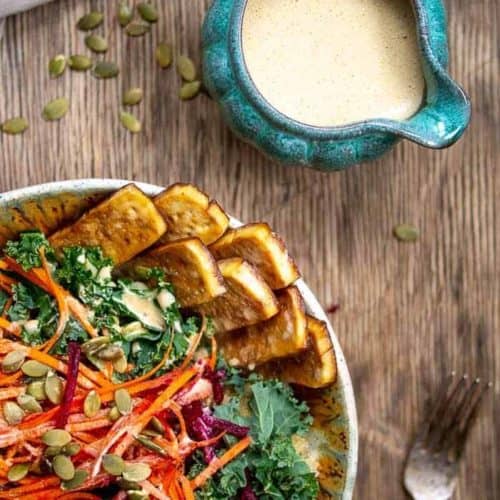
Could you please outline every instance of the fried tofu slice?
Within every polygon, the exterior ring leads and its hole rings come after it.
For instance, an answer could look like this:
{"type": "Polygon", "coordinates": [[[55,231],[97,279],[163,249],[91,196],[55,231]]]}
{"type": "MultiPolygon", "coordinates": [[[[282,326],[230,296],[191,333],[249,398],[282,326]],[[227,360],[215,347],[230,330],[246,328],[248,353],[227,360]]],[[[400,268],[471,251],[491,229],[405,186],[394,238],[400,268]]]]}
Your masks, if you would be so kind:
{"type": "Polygon", "coordinates": [[[335,382],[337,375],[337,367],[335,354],[326,323],[307,315],[307,323],[308,345],[306,350],[296,356],[270,362],[259,368],[259,372],[268,377],[275,377],[286,382],[300,385],[311,388],[319,388],[327,386],[335,382]]]}
{"type": "Polygon", "coordinates": [[[192,309],[211,318],[216,332],[224,332],[261,322],[277,314],[278,310],[278,302],[273,292],[253,266],[239,257],[219,261],[218,265],[223,277],[227,291],[223,294],[209,302],[192,309]]]}
{"type": "Polygon", "coordinates": [[[120,272],[135,278],[139,277],[142,268],[158,267],[164,271],[166,279],[174,286],[174,294],[182,307],[192,307],[209,301],[226,292],[223,278],[215,259],[204,244],[197,238],[185,238],[155,248],[137,257],[123,266],[120,272]]]}
{"type": "Polygon", "coordinates": [[[51,244],[57,249],[65,247],[80,245],[85,246],[100,246],[106,256],[110,257],[117,265],[126,262],[140,253],[157,241],[164,233],[166,229],[166,224],[153,203],[142,191],[133,184],[129,184],[124,187],[82,215],[75,223],[53,234],[49,239],[51,244]]]}
{"type": "Polygon", "coordinates": [[[251,223],[235,229],[230,230],[216,242],[209,247],[211,251],[217,259],[236,257],[241,257],[255,266],[269,285],[274,290],[281,289],[290,285],[300,277],[296,264],[290,256],[283,242],[271,229],[267,223],[251,223]]]}
{"type": "Polygon", "coordinates": [[[279,313],[267,321],[244,328],[235,332],[231,332],[222,336],[220,341],[222,354],[231,366],[245,366],[252,369],[256,366],[271,360],[297,354],[306,348],[307,343],[305,307],[300,293],[296,287],[289,287],[279,292],[277,296],[279,304],[279,313]]]}
{"type": "Polygon", "coordinates": [[[154,203],[166,222],[168,229],[161,242],[172,241],[187,237],[197,237],[206,245],[212,243],[225,233],[229,223],[229,218],[215,201],[210,201],[208,196],[193,185],[179,183],[171,186],[154,198],[154,203]]]}

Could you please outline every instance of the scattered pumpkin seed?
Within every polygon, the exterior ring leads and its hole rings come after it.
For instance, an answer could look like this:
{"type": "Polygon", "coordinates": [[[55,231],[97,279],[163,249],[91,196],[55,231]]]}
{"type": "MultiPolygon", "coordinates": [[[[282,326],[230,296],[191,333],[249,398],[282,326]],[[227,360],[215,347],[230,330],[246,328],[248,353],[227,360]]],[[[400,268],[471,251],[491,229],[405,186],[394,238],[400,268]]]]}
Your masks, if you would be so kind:
{"type": "Polygon", "coordinates": [[[74,478],[75,473],[75,469],[71,459],[64,455],[56,455],[52,461],[52,466],[55,474],[64,481],[68,481],[74,478]]]}
{"type": "Polygon", "coordinates": [[[63,481],[61,484],[63,490],[71,490],[77,488],[83,484],[87,480],[88,476],[88,472],[83,469],[76,469],[73,478],[67,481],[63,481]]]}
{"type": "Polygon", "coordinates": [[[77,25],[78,29],[85,31],[91,30],[99,26],[103,22],[104,16],[101,12],[93,11],[86,14],[78,20],[77,25]]]}
{"type": "Polygon", "coordinates": [[[103,360],[108,361],[112,361],[117,359],[123,356],[124,352],[120,346],[115,344],[111,344],[101,349],[96,352],[96,357],[103,360]]]}
{"type": "Polygon", "coordinates": [[[64,386],[62,380],[56,375],[49,375],[45,381],[45,392],[50,402],[51,402],[55,405],[61,404],[63,394],[64,386]]]}
{"type": "Polygon", "coordinates": [[[21,368],[24,374],[31,377],[41,377],[45,376],[48,372],[49,368],[48,366],[39,362],[35,360],[28,360],[23,364],[21,368]]]}
{"type": "Polygon", "coordinates": [[[132,400],[129,392],[124,388],[122,388],[115,391],[114,396],[115,403],[117,408],[121,415],[126,415],[131,411],[132,407],[132,400]]]}
{"type": "Polygon", "coordinates": [[[28,127],[28,121],[23,117],[15,117],[5,121],[1,124],[0,128],[3,133],[11,135],[15,135],[23,133],[28,127]]]}
{"type": "Polygon", "coordinates": [[[45,120],[49,121],[53,121],[58,120],[65,116],[69,108],[69,100],[64,97],[55,99],[46,104],[42,112],[42,116],[45,120]]]}
{"type": "Polygon", "coordinates": [[[161,421],[156,417],[153,416],[150,421],[149,423],[149,427],[150,427],[155,431],[160,434],[163,435],[165,434],[165,428],[161,421]]]}
{"type": "Polygon", "coordinates": [[[25,414],[21,407],[16,403],[12,401],[6,401],[3,406],[3,414],[6,421],[10,425],[16,425],[20,423],[23,419],[25,414]]]}
{"type": "Polygon", "coordinates": [[[75,71],[86,71],[92,67],[93,63],[90,57],[83,55],[79,54],[75,54],[70,56],[68,60],[68,64],[71,69],[75,71]]]}
{"type": "Polygon", "coordinates": [[[126,464],[122,475],[125,480],[135,482],[140,482],[145,480],[149,477],[151,473],[151,469],[149,465],[144,463],[135,463],[131,464],[126,464]]]}
{"type": "Polygon", "coordinates": [[[410,224],[401,224],[394,227],[393,232],[394,236],[399,240],[405,242],[414,242],[418,239],[419,235],[418,229],[414,226],[410,224]]]}
{"type": "Polygon", "coordinates": [[[52,429],[45,432],[42,436],[42,441],[48,446],[58,446],[62,447],[71,442],[71,437],[70,433],[62,429],[52,429]]]}
{"type": "Polygon", "coordinates": [[[156,61],[157,61],[160,67],[164,69],[169,67],[171,65],[173,57],[173,50],[171,45],[165,42],[162,42],[157,45],[155,52],[156,61]]]}
{"type": "Polygon", "coordinates": [[[187,82],[183,84],[179,92],[179,97],[183,100],[188,100],[192,99],[198,95],[200,91],[201,87],[201,81],[193,81],[191,82],[187,82]]]}
{"type": "Polygon", "coordinates": [[[143,93],[142,89],[138,87],[134,87],[129,89],[124,93],[122,101],[124,105],[132,106],[137,104],[141,101],[143,97],[143,93]]]}
{"type": "Polygon", "coordinates": [[[135,21],[134,21],[127,25],[126,30],[126,34],[133,37],[137,37],[142,36],[150,31],[150,25],[146,23],[135,21]]]}
{"type": "Polygon", "coordinates": [[[106,39],[99,35],[90,34],[85,37],[85,44],[88,48],[94,52],[98,53],[102,53],[108,51],[108,44],[106,39]]]}
{"type": "Polygon", "coordinates": [[[106,61],[99,61],[95,66],[93,70],[93,74],[96,78],[101,79],[106,79],[116,77],[119,73],[119,68],[115,63],[106,61]]]}
{"type": "Polygon", "coordinates": [[[138,4],[137,8],[140,15],[144,20],[148,22],[153,23],[157,22],[158,18],[158,14],[157,10],[155,6],[148,3],[142,2],[138,4]]]}
{"type": "Polygon", "coordinates": [[[119,419],[121,415],[117,407],[115,406],[114,406],[109,410],[108,414],[108,418],[112,421],[115,421],[119,419]]]}
{"type": "Polygon", "coordinates": [[[195,80],[197,73],[196,68],[193,61],[189,57],[182,55],[177,58],[177,62],[176,64],[178,73],[184,80],[190,82],[195,80]]]}
{"type": "Polygon", "coordinates": [[[110,338],[105,336],[100,336],[91,339],[82,344],[81,347],[82,351],[86,354],[90,354],[94,353],[101,348],[106,345],[110,343],[110,338]]]}
{"type": "Polygon", "coordinates": [[[101,407],[101,399],[98,393],[94,389],[87,394],[87,395],[84,401],[83,410],[84,408],[84,414],[89,418],[94,417],[99,411],[101,407]]]}
{"type": "Polygon", "coordinates": [[[22,479],[28,474],[30,466],[29,463],[20,463],[12,466],[7,473],[7,477],[9,481],[14,482],[20,481],[22,479]]]}
{"type": "Polygon", "coordinates": [[[127,357],[123,354],[124,355],[119,358],[113,361],[113,367],[116,372],[122,374],[126,372],[128,367],[127,357]]]}
{"type": "Polygon", "coordinates": [[[134,438],[141,444],[148,449],[155,452],[160,455],[162,456],[166,456],[168,455],[166,451],[160,446],[145,436],[143,435],[139,435],[134,438]]]}
{"type": "Polygon", "coordinates": [[[138,491],[142,490],[142,488],[137,482],[129,481],[126,480],[122,478],[120,478],[116,481],[118,485],[121,489],[129,491],[133,490],[138,491]]]}
{"type": "Polygon", "coordinates": [[[38,401],[44,401],[47,397],[46,393],[45,392],[45,385],[44,381],[38,380],[39,381],[34,381],[29,384],[28,385],[26,390],[27,394],[32,396],[38,401]]]}
{"type": "Polygon", "coordinates": [[[17,402],[22,409],[26,412],[31,413],[36,413],[44,411],[42,407],[38,402],[32,395],[26,394],[22,394],[17,397],[17,402]]]}
{"type": "Polygon", "coordinates": [[[138,491],[130,490],[132,491],[127,491],[127,500],[149,500],[150,496],[145,492],[141,490],[142,491],[138,491]]]}
{"type": "Polygon", "coordinates": [[[131,8],[126,4],[122,2],[118,5],[117,12],[117,16],[119,24],[123,27],[125,27],[132,20],[133,14],[133,9],[131,8]]]}
{"type": "Polygon", "coordinates": [[[60,446],[48,446],[44,451],[44,456],[48,458],[52,458],[62,453],[62,447],[60,446]]]}
{"type": "Polygon", "coordinates": [[[62,448],[62,453],[67,456],[71,456],[70,457],[75,455],[79,452],[81,448],[79,444],[75,442],[70,442],[62,448]]]}
{"type": "Polygon", "coordinates": [[[141,131],[142,126],[140,121],[134,116],[130,113],[124,111],[120,111],[120,121],[123,126],[128,130],[133,133],[137,133],[141,131]]]}
{"type": "Polygon", "coordinates": [[[103,456],[102,463],[104,470],[110,474],[116,476],[121,476],[125,468],[125,463],[123,459],[119,456],[112,454],[107,454],[103,456]]]}
{"type": "Polygon", "coordinates": [[[61,54],[55,56],[49,61],[48,68],[49,74],[51,78],[56,78],[60,76],[64,73],[67,64],[67,60],[65,56],[61,54]]]}
{"type": "Polygon", "coordinates": [[[23,364],[25,360],[25,353],[21,351],[12,351],[6,355],[2,362],[2,371],[8,374],[13,373],[19,370],[23,364]]]}

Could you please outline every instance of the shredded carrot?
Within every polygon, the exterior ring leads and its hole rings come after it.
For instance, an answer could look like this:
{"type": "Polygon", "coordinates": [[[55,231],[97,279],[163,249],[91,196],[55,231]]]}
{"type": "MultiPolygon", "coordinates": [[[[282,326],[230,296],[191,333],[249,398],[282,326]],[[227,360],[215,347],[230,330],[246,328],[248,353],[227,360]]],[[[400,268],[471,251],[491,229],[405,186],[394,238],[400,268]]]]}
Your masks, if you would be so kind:
{"type": "Polygon", "coordinates": [[[198,346],[205,332],[207,323],[206,317],[202,315],[202,323],[199,331],[193,339],[190,344],[189,349],[180,367],[180,370],[184,370],[189,364],[192,360],[196,352],[198,346]]]}
{"type": "Polygon", "coordinates": [[[21,387],[12,387],[1,389],[0,390],[0,400],[3,400],[17,397],[18,396],[25,393],[25,387],[19,386],[21,387]]]}
{"type": "Polygon", "coordinates": [[[180,474],[178,478],[180,483],[185,500],[194,500],[195,498],[194,493],[189,480],[182,474],[180,474]]]}
{"type": "Polygon", "coordinates": [[[18,335],[20,331],[20,326],[15,323],[13,323],[2,317],[0,317],[0,329],[4,329],[5,330],[9,333],[14,333],[12,334],[18,335]]]}
{"type": "Polygon", "coordinates": [[[107,427],[111,426],[113,422],[109,418],[105,417],[99,419],[91,420],[83,422],[66,424],[65,429],[66,431],[71,432],[87,431],[100,428],[107,427]]]}
{"type": "Polygon", "coordinates": [[[5,318],[9,310],[13,303],[13,298],[11,297],[9,297],[4,306],[2,313],[2,317],[4,317],[5,318]]]}
{"type": "Polygon", "coordinates": [[[211,354],[209,363],[209,367],[210,367],[212,371],[214,371],[216,367],[217,361],[217,342],[215,336],[216,335],[212,335],[211,340],[211,354]]]}
{"type": "Polygon", "coordinates": [[[59,498],[65,500],[99,500],[102,498],[98,496],[90,493],[78,492],[74,492],[76,493],[70,493],[64,494],[58,497],[59,498]]]}
{"type": "Polygon", "coordinates": [[[22,373],[23,372],[19,371],[14,374],[7,376],[1,376],[0,379],[0,386],[6,386],[11,385],[17,381],[22,377],[22,373]]]}
{"type": "Polygon", "coordinates": [[[45,478],[41,478],[37,482],[24,486],[22,486],[5,491],[0,492],[0,499],[14,498],[15,499],[26,498],[25,494],[34,492],[38,490],[42,490],[52,486],[56,486],[60,484],[60,479],[55,476],[50,476],[45,478]]]}

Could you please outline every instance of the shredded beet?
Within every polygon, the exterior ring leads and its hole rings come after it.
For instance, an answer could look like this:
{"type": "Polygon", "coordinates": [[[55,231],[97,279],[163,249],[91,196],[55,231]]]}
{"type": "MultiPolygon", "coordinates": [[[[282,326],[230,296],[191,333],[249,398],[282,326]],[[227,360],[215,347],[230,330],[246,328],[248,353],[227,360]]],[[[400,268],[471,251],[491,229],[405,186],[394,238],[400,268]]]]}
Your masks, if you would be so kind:
{"type": "Polygon", "coordinates": [[[239,425],[224,419],[221,419],[212,415],[207,412],[204,412],[202,417],[201,417],[205,424],[215,431],[215,434],[224,431],[238,438],[242,438],[247,436],[249,432],[249,427],[239,425]]]}
{"type": "Polygon", "coordinates": [[[69,342],[68,347],[68,371],[66,375],[66,384],[61,405],[60,410],[56,418],[56,426],[60,428],[64,428],[68,420],[71,408],[72,402],[75,396],[81,351],[80,346],[77,342],[69,342]]]}
{"type": "Polygon", "coordinates": [[[251,475],[249,470],[248,467],[245,471],[247,482],[246,486],[243,488],[240,494],[240,500],[257,500],[257,496],[253,490],[252,486],[251,485],[251,475]]]}
{"type": "MultiPolygon", "coordinates": [[[[209,439],[214,436],[210,429],[201,418],[203,417],[199,417],[192,423],[191,428],[193,434],[196,439],[200,440],[205,440],[209,439]]],[[[206,446],[202,449],[204,456],[205,461],[208,465],[214,459],[216,458],[215,450],[213,446],[206,446]]]]}
{"type": "Polygon", "coordinates": [[[224,369],[222,369],[215,371],[207,368],[205,371],[204,376],[206,378],[211,382],[212,386],[214,402],[217,404],[221,404],[223,400],[224,396],[224,392],[223,383],[226,377],[226,373],[224,369]]]}

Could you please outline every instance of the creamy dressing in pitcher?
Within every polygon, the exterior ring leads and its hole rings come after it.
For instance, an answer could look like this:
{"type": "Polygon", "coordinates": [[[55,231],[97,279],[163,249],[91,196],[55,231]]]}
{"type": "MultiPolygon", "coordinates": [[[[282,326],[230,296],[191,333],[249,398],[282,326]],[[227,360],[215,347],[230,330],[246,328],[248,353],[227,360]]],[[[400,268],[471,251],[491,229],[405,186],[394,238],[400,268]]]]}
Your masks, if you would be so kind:
{"type": "Polygon", "coordinates": [[[315,126],[337,126],[374,118],[405,119],[414,114],[422,103],[425,87],[416,33],[416,24],[410,0],[248,0],[244,14],[242,30],[242,42],[244,59],[253,82],[264,98],[280,112],[298,121],[315,126]]]}

